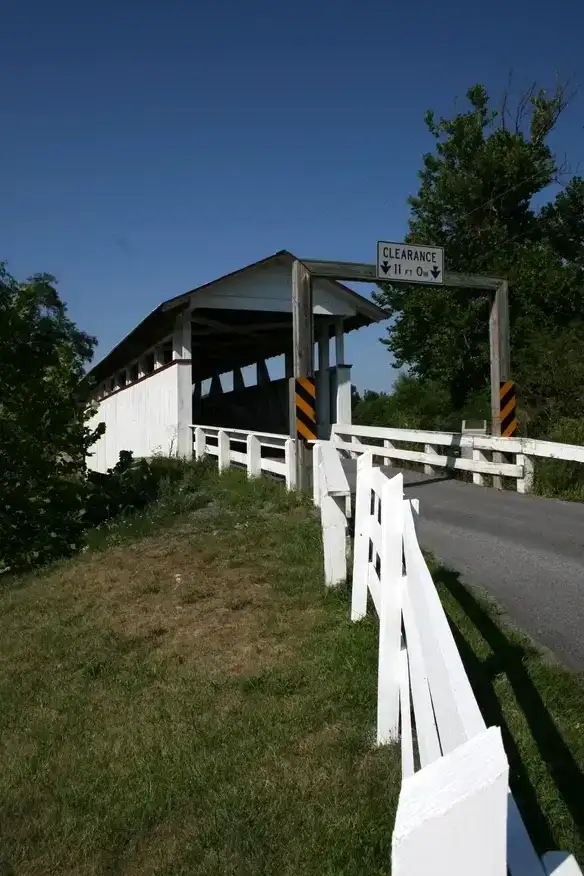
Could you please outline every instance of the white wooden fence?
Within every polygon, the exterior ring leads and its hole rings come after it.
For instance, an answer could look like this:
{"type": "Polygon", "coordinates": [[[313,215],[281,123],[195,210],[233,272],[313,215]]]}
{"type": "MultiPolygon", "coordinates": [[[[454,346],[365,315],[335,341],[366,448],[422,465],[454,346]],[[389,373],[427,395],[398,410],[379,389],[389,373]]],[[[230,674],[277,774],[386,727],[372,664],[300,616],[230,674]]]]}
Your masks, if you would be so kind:
{"type": "Polygon", "coordinates": [[[336,586],[347,580],[348,527],[347,522],[351,515],[351,491],[337,449],[329,442],[316,442],[313,447],[313,503],[320,508],[322,525],[325,580],[326,586],[336,586]]]}
{"type": "Polygon", "coordinates": [[[406,461],[423,465],[424,472],[431,476],[445,470],[472,472],[473,483],[485,486],[485,478],[490,476],[493,480],[493,486],[500,486],[500,477],[516,478],[517,492],[528,493],[533,490],[535,457],[584,463],[584,446],[565,444],[526,438],[505,438],[490,436],[342,424],[336,424],[332,426],[331,439],[341,451],[350,452],[352,456],[371,450],[375,456],[390,461],[406,461]],[[460,458],[454,451],[465,447],[472,451],[472,459],[460,458]],[[423,445],[421,450],[412,450],[398,446],[405,443],[423,445]],[[383,446],[367,445],[367,439],[382,440],[383,446]]]}
{"type": "Polygon", "coordinates": [[[255,432],[202,425],[192,425],[195,457],[200,460],[205,456],[216,456],[220,472],[234,464],[246,468],[249,477],[257,477],[264,471],[285,479],[288,489],[294,489],[296,484],[295,441],[287,436],[275,433],[255,432]]]}
{"type": "MultiPolygon", "coordinates": [[[[512,876],[583,876],[572,854],[549,852],[539,860],[508,786],[509,768],[499,728],[487,728],[476,700],[434,584],[416,537],[415,517],[419,510],[415,500],[404,500],[402,474],[390,478],[373,465],[373,450],[363,452],[358,460],[351,612],[353,622],[366,615],[369,595],[379,619],[377,715],[377,744],[401,741],[402,783],[392,842],[392,876],[505,876],[509,871],[512,876]]],[[[317,444],[318,461],[315,465],[315,501],[322,511],[327,583],[340,579],[345,556],[344,531],[340,518],[348,487],[336,453],[325,443],[317,444]],[[327,560],[327,551],[337,555],[327,560]]]]}

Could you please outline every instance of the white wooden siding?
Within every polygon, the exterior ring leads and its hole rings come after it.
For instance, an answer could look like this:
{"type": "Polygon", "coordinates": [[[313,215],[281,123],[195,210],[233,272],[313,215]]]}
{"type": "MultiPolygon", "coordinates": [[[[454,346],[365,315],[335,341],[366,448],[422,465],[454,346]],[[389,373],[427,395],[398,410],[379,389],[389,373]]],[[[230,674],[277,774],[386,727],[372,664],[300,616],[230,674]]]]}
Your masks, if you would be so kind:
{"type": "MultiPolygon", "coordinates": [[[[267,265],[250,272],[222,280],[212,290],[196,292],[193,298],[193,306],[197,308],[231,309],[290,313],[292,306],[291,269],[289,265],[267,265]]],[[[313,310],[316,315],[351,316],[356,313],[355,305],[327,280],[314,279],[313,284],[313,310]]]]}
{"type": "Polygon", "coordinates": [[[178,422],[178,380],[181,363],[177,362],[150,375],[145,379],[107,397],[100,402],[98,412],[90,421],[89,426],[94,429],[101,420],[106,423],[106,432],[91,449],[92,456],[88,457],[88,468],[103,472],[117,464],[120,450],[131,450],[135,457],[149,457],[156,454],[173,455],[177,454],[178,422]]]}

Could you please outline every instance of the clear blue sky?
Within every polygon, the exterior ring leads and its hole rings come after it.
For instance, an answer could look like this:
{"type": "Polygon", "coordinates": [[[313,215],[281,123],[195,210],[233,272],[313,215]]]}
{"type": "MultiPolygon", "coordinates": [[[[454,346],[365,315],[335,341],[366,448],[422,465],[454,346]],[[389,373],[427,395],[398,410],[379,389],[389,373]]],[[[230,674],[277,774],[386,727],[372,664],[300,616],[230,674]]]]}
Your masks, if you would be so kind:
{"type": "MultiPolygon", "coordinates": [[[[0,161],[0,257],[18,278],[43,270],[56,275],[73,319],[99,338],[98,359],[161,301],[285,247],[303,257],[374,261],[377,238],[401,240],[407,230],[407,196],[415,191],[422,153],[432,146],[422,119],[428,106],[447,114],[470,85],[481,81],[497,96],[513,67],[517,87],[534,78],[551,85],[556,71],[575,75],[583,86],[584,6],[580,0],[510,0],[397,3],[348,0],[297,0],[293,3],[263,0],[115,0],[89,4],[71,0],[0,0],[0,79],[3,85],[0,161]]],[[[347,350],[359,388],[389,389],[395,375],[375,327],[349,335],[347,350]]],[[[578,97],[556,135],[558,148],[584,167],[583,99],[578,97]]]]}

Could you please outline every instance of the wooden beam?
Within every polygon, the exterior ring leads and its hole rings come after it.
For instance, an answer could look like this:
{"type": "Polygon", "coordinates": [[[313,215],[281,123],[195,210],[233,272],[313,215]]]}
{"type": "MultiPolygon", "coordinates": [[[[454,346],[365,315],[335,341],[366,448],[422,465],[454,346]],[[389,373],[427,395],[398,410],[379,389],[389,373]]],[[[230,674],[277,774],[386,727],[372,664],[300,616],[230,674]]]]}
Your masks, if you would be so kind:
{"type": "MultiPolygon", "coordinates": [[[[313,277],[326,278],[341,281],[368,282],[382,282],[377,279],[376,272],[376,265],[370,263],[336,262],[312,260],[303,260],[303,264],[313,277]]],[[[459,287],[489,291],[496,291],[503,281],[501,279],[469,274],[464,274],[446,271],[444,275],[444,287],[459,287]]],[[[394,281],[396,285],[412,285],[405,283],[401,284],[394,281]]]]}
{"type": "Polygon", "coordinates": [[[266,331],[270,331],[290,328],[290,322],[272,322],[237,325],[226,323],[206,317],[197,314],[197,311],[192,311],[192,322],[221,332],[239,334],[248,334],[266,331]]]}

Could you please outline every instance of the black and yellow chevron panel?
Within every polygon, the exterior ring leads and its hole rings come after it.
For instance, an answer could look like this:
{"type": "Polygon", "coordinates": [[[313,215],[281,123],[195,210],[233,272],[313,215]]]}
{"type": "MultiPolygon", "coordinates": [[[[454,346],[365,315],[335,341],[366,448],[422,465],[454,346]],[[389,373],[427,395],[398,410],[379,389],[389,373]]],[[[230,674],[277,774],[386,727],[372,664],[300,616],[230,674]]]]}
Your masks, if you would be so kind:
{"type": "Polygon", "coordinates": [[[298,438],[308,441],[317,439],[316,391],[315,381],[313,377],[301,377],[295,379],[295,400],[296,422],[296,433],[298,438]]]}
{"type": "Polygon", "coordinates": [[[516,417],[516,408],[517,404],[516,389],[515,382],[510,380],[500,383],[500,413],[501,437],[512,437],[515,433],[518,427],[518,423],[516,417]]]}

